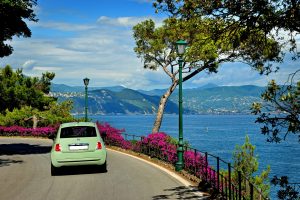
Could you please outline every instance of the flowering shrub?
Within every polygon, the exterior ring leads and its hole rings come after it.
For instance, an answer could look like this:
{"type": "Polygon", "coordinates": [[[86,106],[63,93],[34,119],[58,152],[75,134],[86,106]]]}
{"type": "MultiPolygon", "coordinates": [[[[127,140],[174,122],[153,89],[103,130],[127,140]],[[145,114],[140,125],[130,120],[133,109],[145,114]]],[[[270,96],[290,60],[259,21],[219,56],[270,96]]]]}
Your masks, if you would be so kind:
{"type": "Polygon", "coordinates": [[[144,138],[141,143],[142,147],[145,146],[149,148],[148,150],[148,154],[152,155],[150,156],[155,156],[164,160],[170,163],[176,164],[175,163],[177,160],[177,154],[176,147],[174,144],[170,144],[169,142],[170,140],[170,136],[162,132],[158,133],[153,133],[144,138]]]}
{"type": "Polygon", "coordinates": [[[133,147],[131,142],[129,141],[127,141],[123,138],[122,133],[126,130],[120,130],[112,127],[107,123],[101,124],[101,123],[97,121],[96,123],[99,130],[102,138],[104,139],[107,144],[111,145],[118,146],[124,149],[132,149],[133,147]]]}
{"type": "Polygon", "coordinates": [[[190,170],[197,171],[196,166],[206,166],[206,162],[205,157],[200,154],[200,152],[186,151],[184,153],[185,168],[190,170]]]}
{"type": "Polygon", "coordinates": [[[55,125],[57,126],[39,127],[35,128],[29,128],[18,126],[11,126],[7,127],[3,126],[0,126],[0,136],[24,136],[43,137],[48,137],[56,133],[59,126],[60,125],[55,125]]]}
{"type": "MultiPolygon", "coordinates": [[[[165,133],[162,132],[149,134],[147,137],[142,137],[141,141],[136,141],[132,142],[125,140],[122,134],[126,131],[113,128],[107,123],[102,124],[98,122],[97,123],[98,128],[101,134],[107,144],[120,147],[124,149],[128,149],[146,154],[150,156],[158,158],[174,165],[177,161],[177,147],[174,139],[165,133]]],[[[215,172],[213,170],[206,161],[205,157],[198,152],[188,151],[184,151],[184,163],[185,169],[194,174],[198,177],[204,178],[208,180],[216,180],[215,172]]]]}

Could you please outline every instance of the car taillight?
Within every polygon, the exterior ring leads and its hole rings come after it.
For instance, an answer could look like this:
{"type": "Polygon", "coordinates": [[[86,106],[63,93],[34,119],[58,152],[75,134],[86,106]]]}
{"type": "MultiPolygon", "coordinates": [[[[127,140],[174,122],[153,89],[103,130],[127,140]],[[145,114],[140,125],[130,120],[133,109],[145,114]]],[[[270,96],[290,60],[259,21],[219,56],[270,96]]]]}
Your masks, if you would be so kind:
{"type": "Polygon", "coordinates": [[[101,142],[97,142],[97,149],[100,150],[102,149],[102,146],[101,142]]]}
{"type": "Polygon", "coordinates": [[[57,151],[57,152],[61,151],[61,148],[60,144],[56,144],[55,147],[55,151],[57,151]]]}

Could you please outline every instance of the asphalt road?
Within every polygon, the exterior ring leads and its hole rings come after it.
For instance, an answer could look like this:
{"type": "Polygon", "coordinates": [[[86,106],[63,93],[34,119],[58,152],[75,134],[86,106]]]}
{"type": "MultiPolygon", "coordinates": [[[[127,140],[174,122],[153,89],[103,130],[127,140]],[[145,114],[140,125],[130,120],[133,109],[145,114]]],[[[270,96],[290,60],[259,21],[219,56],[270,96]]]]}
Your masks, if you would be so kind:
{"type": "Polygon", "coordinates": [[[0,138],[0,200],[69,200],[135,200],[182,199],[204,199],[197,196],[193,187],[187,186],[167,173],[149,164],[142,161],[114,151],[108,151],[108,172],[102,173],[89,167],[73,168],[66,168],[60,176],[52,177],[50,173],[50,152],[52,140],[16,138],[0,138]]]}

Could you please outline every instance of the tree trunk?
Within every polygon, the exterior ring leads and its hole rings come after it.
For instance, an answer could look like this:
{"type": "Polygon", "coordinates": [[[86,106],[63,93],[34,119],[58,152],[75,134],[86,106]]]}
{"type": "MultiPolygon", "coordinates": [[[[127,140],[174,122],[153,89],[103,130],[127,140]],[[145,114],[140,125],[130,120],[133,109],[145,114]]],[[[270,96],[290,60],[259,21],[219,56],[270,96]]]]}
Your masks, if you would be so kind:
{"type": "Polygon", "coordinates": [[[156,133],[159,132],[161,125],[163,117],[165,107],[168,99],[175,89],[178,83],[178,81],[173,81],[172,84],[161,98],[160,101],[157,112],[156,118],[153,126],[152,133],[156,133]]]}
{"type": "Polygon", "coordinates": [[[32,118],[33,122],[33,129],[36,129],[38,123],[38,119],[35,114],[34,116],[33,114],[32,118]]]}

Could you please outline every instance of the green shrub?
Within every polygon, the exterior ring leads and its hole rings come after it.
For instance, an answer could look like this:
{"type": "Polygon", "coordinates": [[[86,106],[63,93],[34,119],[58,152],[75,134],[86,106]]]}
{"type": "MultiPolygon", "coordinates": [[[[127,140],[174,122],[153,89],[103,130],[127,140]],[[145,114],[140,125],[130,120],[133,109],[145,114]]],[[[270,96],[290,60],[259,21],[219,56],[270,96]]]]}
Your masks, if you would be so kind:
{"type": "Polygon", "coordinates": [[[72,109],[72,102],[70,101],[65,101],[60,103],[54,102],[50,103],[47,110],[43,111],[38,111],[37,109],[27,106],[25,106],[19,109],[13,109],[13,111],[6,110],[5,115],[1,114],[0,115],[0,125],[3,126],[12,126],[16,125],[26,127],[28,128],[33,127],[33,117],[36,117],[37,121],[37,126],[40,127],[44,127],[50,125],[58,124],[67,122],[76,121],[74,117],[70,114],[70,110],[72,109]]]}

